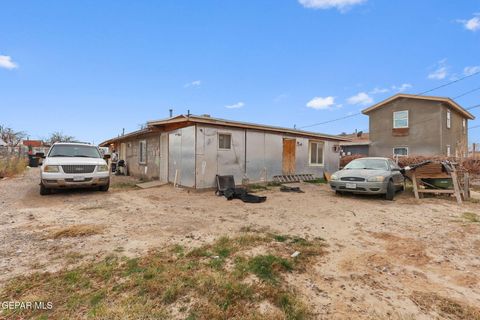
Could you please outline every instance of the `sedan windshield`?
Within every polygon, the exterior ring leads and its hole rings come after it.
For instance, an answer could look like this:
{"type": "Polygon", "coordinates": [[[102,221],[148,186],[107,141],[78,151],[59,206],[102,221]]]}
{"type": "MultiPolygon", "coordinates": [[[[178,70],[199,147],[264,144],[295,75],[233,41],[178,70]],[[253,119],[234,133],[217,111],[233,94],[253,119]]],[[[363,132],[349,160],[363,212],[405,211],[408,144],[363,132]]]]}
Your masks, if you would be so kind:
{"type": "Polygon", "coordinates": [[[100,154],[97,148],[93,146],[71,145],[56,145],[52,147],[52,148],[48,156],[51,157],[76,157],[97,158],[101,158],[100,154]]]}
{"type": "Polygon", "coordinates": [[[388,165],[386,160],[378,159],[356,159],[347,164],[344,169],[361,169],[380,170],[388,170],[388,165]]]}

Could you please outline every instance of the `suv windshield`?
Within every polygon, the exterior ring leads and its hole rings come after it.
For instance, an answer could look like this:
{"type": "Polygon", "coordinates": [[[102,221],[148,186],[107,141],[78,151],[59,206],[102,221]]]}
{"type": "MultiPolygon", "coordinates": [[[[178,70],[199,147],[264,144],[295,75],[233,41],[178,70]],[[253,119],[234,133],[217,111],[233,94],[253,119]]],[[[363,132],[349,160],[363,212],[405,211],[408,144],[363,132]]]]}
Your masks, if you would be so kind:
{"type": "Polygon", "coordinates": [[[49,153],[48,157],[76,157],[97,158],[101,158],[100,154],[97,148],[93,146],[73,145],[54,145],[49,153]]]}
{"type": "Polygon", "coordinates": [[[379,159],[356,159],[347,164],[344,169],[362,169],[381,170],[388,170],[388,166],[387,161],[379,159]]]}

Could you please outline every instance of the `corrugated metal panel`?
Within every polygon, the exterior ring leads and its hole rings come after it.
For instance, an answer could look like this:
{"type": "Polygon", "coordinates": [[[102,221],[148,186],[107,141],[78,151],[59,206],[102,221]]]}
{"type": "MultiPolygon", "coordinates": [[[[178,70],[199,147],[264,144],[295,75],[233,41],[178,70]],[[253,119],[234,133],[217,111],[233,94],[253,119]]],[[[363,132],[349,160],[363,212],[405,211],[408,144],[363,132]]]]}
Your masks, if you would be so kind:
{"type": "Polygon", "coordinates": [[[259,182],[267,180],[265,162],[265,132],[260,132],[248,130],[246,137],[246,146],[247,154],[246,161],[247,175],[248,179],[252,182],[259,182]]]}

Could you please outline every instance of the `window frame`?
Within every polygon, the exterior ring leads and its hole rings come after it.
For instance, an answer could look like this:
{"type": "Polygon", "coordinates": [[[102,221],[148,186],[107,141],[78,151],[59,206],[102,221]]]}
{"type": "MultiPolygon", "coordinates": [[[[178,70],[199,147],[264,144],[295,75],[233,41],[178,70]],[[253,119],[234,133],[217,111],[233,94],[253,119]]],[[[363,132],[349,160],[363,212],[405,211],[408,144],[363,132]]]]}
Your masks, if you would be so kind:
{"type": "Polygon", "coordinates": [[[462,120],[463,134],[466,134],[466,121],[467,121],[464,117],[462,120]]]}
{"type": "Polygon", "coordinates": [[[447,129],[450,129],[451,127],[451,111],[449,110],[447,110],[446,119],[446,125],[447,129]]]}
{"type": "Polygon", "coordinates": [[[394,111],[393,114],[393,129],[396,129],[409,128],[409,110],[401,110],[399,111],[394,111]],[[400,113],[404,113],[405,112],[406,114],[406,125],[404,126],[397,126],[396,124],[396,120],[405,120],[405,119],[396,119],[396,115],[400,113]]]}
{"type": "Polygon", "coordinates": [[[146,164],[147,160],[147,141],[144,139],[139,141],[139,145],[138,160],[139,164],[146,164]],[[144,150],[145,151],[143,154],[142,148],[142,144],[144,144],[145,145],[144,150]]]}
{"type": "Polygon", "coordinates": [[[232,134],[228,132],[218,132],[217,137],[218,142],[217,145],[217,149],[221,151],[227,151],[232,149],[232,134]],[[229,136],[229,148],[224,148],[220,147],[220,135],[229,136]]]}
{"type": "Polygon", "coordinates": [[[324,166],[325,158],[325,143],[324,141],[316,140],[309,140],[308,151],[308,160],[309,166],[316,166],[321,167],[319,166],[324,166]],[[322,154],[322,159],[321,163],[318,163],[318,145],[317,148],[317,153],[316,158],[317,156],[317,162],[313,163],[312,162],[312,145],[314,144],[323,146],[322,147],[322,151],[321,156],[322,154]]]}
{"type": "Polygon", "coordinates": [[[392,150],[392,154],[395,156],[408,156],[409,154],[409,147],[407,146],[399,146],[397,147],[393,147],[392,150]],[[397,154],[395,153],[395,149],[406,149],[406,153],[405,155],[401,154],[397,154]]]}

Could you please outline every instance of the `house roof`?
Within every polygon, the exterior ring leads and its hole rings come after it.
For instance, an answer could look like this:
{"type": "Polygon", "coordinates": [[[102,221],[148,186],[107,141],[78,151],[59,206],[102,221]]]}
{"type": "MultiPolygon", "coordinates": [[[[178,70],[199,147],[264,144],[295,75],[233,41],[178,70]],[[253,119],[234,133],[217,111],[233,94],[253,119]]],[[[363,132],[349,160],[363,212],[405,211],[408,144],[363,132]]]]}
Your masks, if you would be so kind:
{"type": "Polygon", "coordinates": [[[467,118],[472,120],[476,118],[469,112],[453,100],[447,97],[427,96],[416,95],[408,94],[397,94],[372,106],[361,111],[363,114],[367,114],[374,110],[375,110],[384,106],[390,102],[395,100],[404,98],[434,101],[445,103],[452,107],[455,110],[461,114],[466,118],[467,118]]]}
{"type": "Polygon", "coordinates": [[[350,141],[350,139],[338,136],[312,132],[308,131],[296,130],[296,129],[272,126],[228,120],[210,117],[205,115],[201,116],[193,115],[181,115],[173,117],[159,120],[157,120],[147,122],[148,128],[132,132],[125,135],[102,142],[99,146],[106,146],[114,142],[156,131],[155,129],[163,126],[187,123],[193,124],[198,123],[220,126],[238,128],[254,129],[264,131],[280,133],[285,133],[319,139],[337,141],[350,141]]]}
{"type": "Polygon", "coordinates": [[[340,136],[348,139],[351,141],[346,141],[340,142],[340,145],[345,146],[367,145],[370,145],[371,141],[369,139],[369,134],[368,132],[364,133],[362,132],[358,132],[360,133],[356,133],[340,135],[340,136]]]}
{"type": "Polygon", "coordinates": [[[41,140],[23,140],[22,143],[25,146],[30,147],[42,147],[43,145],[43,141],[41,140]]]}
{"type": "Polygon", "coordinates": [[[349,141],[349,139],[337,136],[307,131],[300,130],[289,128],[265,125],[246,122],[235,121],[211,117],[205,115],[201,116],[193,115],[180,115],[178,116],[162,120],[150,121],[146,124],[150,126],[159,126],[176,123],[187,122],[209,124],[213,125],[230,127],[252,129],[281,133],[286,133],[330,140],[339,141],[349,141]]]}

